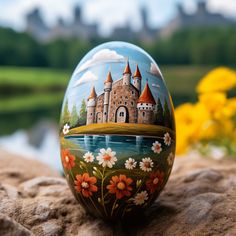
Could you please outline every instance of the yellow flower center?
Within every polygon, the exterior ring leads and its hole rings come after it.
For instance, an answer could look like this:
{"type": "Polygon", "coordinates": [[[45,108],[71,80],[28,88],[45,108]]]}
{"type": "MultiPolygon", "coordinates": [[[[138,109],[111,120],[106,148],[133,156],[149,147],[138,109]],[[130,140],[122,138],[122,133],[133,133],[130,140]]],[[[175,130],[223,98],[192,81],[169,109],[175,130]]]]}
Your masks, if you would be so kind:
{"type": "Polygon", "coordinates": [[[81,184],[82,188],[88,188],[89,186],[90,185],[86,182],[82,182],[81,184]]]}
{"type": "Polygon", "coordinates": [[[120,190],[124,190],[125,188],[125,184],[123,182],[119,182],[117,185],[117,188],[120,190]]]}
{"type": "Polygon", "coordinates": [[[68,164],[69,161],[69,157],[67,156],[65,156],[65,160],[68,164]]]}
{"type": "Polygon", "coordinates": [[[153,184],[156,184],[154,185],[158,184],[159,180],[160,179],[156,178],[153,180],[153,184]]]}

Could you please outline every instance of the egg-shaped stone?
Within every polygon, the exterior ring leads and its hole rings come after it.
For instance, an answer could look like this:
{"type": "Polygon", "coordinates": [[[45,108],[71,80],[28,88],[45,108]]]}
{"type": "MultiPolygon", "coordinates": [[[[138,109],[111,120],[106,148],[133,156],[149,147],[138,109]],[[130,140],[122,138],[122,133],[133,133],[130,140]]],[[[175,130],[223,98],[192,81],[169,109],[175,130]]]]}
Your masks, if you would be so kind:
{"type": "Polygon", "coordinates": [[[139,47],[128,43],[120,42],[110,42],[101,45],[88,52],[75,69],[70,80],[65,96],[62,109],[60,127],[61,160],[66,178],[73,194],[80,204],[91,214],[97,217],[110,220],[119,219],[141,212],[148,208],[158,196],[164,187],[170,175],[174,160],[176,143],[175,136],[174,112],[171,98],[160,70],[152,57],[139,47]]]}

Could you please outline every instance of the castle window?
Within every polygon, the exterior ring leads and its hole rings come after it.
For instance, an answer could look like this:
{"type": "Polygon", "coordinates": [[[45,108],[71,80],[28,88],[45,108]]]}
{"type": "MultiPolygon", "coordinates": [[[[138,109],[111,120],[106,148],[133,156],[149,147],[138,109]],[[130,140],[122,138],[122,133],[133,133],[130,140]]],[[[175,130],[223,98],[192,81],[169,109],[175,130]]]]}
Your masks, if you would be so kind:
{"type": "Polygon", "coordinates": [[[116,94],[116,91],[114,91],[114,94],[116,94]]]}
{"type": "Polygon", "coordinates": [[[122,96],[119,97],[122,99],[122,96]]]}
{"type": "Polygon", "coordinates": [[[104,115],[107,115],[106,111],[105,113],[104,111],[104,115]]]}
{"type": "Polygon", "coordinates": [[[148,109],[148,107],[145,108],[148,109]]]}
{"type": "Polygon", "coordinates": [[[115,102],[112,103],[115,105],[115,102]]]}
{"type": "Polygon", "coordinates": [[[143,112],[143,118],[145,116],[145,112],[143,112]]]}
{"type": "Polygon", "coordinates": [[[146,106],[148,106],[148,103],[146,103],[146,106]]]}
{"type": "Polygon", "coordinates": [[[128,99],[127,95],[126,97],[125,95],[125,99],[128,99]]]}
{"type": "Polygon", "coordinates": [[[123,103],[126,105],[127,105],[127,102],[123,103]]]}
{"type": "Polygon", "coordinates": [[[141,107],[143,104],[144,103],[141,103],[141,107]]]}
{"type": "Polygon", "coordinates": [[[124,112],[120,112],[119,116],[122,117],[124,117],[124,112]]]}
{"type": "Polygon", "coordinates": [[[134,93],[134,91],[132,91],[132,96],[134,93]]]}
{"type": "Polygon", "coordinates": [[[134,102],[131,102],[132,107],[134,104],[134,102]]]}

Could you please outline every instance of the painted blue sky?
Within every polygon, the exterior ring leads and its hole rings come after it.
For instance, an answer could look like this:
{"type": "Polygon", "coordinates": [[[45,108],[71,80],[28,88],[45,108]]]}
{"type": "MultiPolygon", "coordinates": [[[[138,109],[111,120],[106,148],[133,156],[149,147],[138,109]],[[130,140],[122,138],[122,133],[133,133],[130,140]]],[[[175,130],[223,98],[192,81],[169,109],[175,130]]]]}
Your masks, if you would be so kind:
{"type": "Polygon", "coordinates": [[[159,97],[164,105],[164,99],[168,99],[168,93],[164,81],[163,81],[158,68],[150,56],[148,56],[145,52],[134,46],[126,44],[118,42],[119,43],[114,43],[104,44],[96,48],[86,55],[74,71],[66,93],[66,97],[69,102],[69,109],[72,110],[72,107],[75,103],[78,111],[79,111],[83,98],[86,100],[90,94],[91,89],[94,85],[98,96],[104,92],[104,82],[109,71],[111,71],[113,81],[119,80],[122,76],[125,67],[128,59],[132,73],[134,73],[137,64],[138,64],[142,77],[142,90],[147,82],[156,101],[159,97]]]}
{"type": "MultiPolygon", "coordinates": [[[[0,25],[9,26],[19,30],[23,29],[25,25],[24,17],[26,13],[36,7],[40,7],[44,18],[48,24],[53,25],[59,16],[69,22],[72,20],[72,7],[78,4],[82,6],[84,11],[83,18],[86,22],[91,23],[98,22],[99,24],[101,33],[105,34],[109,34],[114,26],[124,25],[127,23],[137,31],[141,26],[141,17],[138,9],[143,6],[148,9],[149,14],[148,19],[150,26],[157,27],[163,26],[166,23],[176,14],[176,4],[179,3],[183,4],[185,10],[189,13],[193,12],[196,8],[196,4],[198,0],[121,0],[60,0],[59,4],[57,0],[0,0],[0,25]]],[[[219,12],[227,16],[236,17],[236,0],[206,0],[207,4],[208,10],[212,12],[219,12]]]]}

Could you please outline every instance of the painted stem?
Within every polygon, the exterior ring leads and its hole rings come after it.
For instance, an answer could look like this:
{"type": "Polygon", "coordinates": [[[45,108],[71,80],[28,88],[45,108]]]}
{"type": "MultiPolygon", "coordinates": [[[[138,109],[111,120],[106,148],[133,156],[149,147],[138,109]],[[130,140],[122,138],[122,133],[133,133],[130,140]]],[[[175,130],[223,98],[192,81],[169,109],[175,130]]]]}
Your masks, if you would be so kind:
{"type": "Polygon", "coordinates": [[[116,197],[116,199],[113,204],[111,214],[111,218],[113,215],[113,213],[118,199],[116,197]]]}
{"type": "Polygon", "coordinates": [[[106,166],[105,168],[104,166],[102,174],[101,190],[101,197],[102,203],[104,210],[104,211],[107,217],[107,213],[104,201],[104,189],[103,191],[104,185],[104,179],[105,181],[104,175],[106,166]]]}

